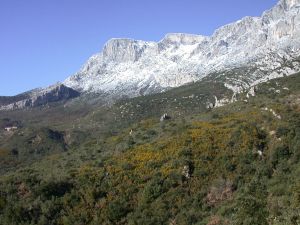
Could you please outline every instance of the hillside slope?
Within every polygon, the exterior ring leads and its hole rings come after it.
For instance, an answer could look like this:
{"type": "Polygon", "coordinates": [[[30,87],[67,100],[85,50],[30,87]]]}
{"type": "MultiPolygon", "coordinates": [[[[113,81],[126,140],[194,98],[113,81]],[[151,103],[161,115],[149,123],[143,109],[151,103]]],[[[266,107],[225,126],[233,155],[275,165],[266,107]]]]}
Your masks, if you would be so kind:
{"type": "MultiPolygon", "coordinates": [[[[112,106],[90,109],[74,127],[55,123],[53,129],[77,129],[78,125],[87,137],[81,137],[80,142],[69,146],[66,152],[53,152],[30,164],[25,164],[17,170],[8,170],[0,179],[0,224],[175,224],[245,224],[249,225],[282,224],[300,224],[300,179],[300,73],[289,77],[277,79],[258,85],[254,91],[242,93],[236,96],[237,101],[222,107],[209,107],[205,104],[198,105],[196,96],[200,96],[198,87],[205,84],[201,82],[169,91],[165,93],[120,101],[112,106]],[[161,112],[168,112],[170,116],[168,120],[160,121],[161,112]],[[104,124],[105,120],[113,124],[104,124]],[[159,113],[151,108],[158,108],[159,113]],[[180,104],[186,104],[181,109],[180,104]]],[[[221,97],[213,88],[207,88],[206,92],[208,100],[214,101],[214,96],[221,97]]],[[[224,90],[223,95],[232,96],[232,92],[223,86],[224,90]]],[[[5,159],[5,149],[1,149],[1,157],[5,159]]],[[[222,87],[215,83],[217,91],[222,87]]]]}

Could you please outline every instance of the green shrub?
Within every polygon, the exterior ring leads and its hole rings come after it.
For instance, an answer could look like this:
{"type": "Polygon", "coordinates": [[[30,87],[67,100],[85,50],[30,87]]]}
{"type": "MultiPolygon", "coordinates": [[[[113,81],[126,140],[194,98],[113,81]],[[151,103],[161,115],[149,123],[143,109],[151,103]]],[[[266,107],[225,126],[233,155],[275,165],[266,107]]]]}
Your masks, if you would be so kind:
{"type": "Polygon", "coordinates": [[[277,128],[276,131],[276,136],[277,138],[281,138],[282,136],[286,136],[289,132],[290,130],[286,127],[281,126],[277,128]]]}

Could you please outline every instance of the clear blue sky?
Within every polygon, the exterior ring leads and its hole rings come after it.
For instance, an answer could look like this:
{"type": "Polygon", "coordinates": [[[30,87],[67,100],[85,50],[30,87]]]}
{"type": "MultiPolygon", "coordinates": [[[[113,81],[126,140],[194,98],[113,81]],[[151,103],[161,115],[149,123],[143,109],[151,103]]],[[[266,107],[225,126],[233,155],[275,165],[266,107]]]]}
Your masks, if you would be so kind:
{"type": "Polygon", "coordinates": [[[159,41],[166,33],[175,32],[183,32],[207,35],[211,35],[216,28],[239,19],[245,16],[259,16],[265,10],[276,4],[277,0],[0,0],[0,95],[12,95],[38,87],[44,87],[62,80],[79,70],[83,63],[93,54],[100,51],[107,40],[114,37],[125,37],[144,40],[159,41]]]}

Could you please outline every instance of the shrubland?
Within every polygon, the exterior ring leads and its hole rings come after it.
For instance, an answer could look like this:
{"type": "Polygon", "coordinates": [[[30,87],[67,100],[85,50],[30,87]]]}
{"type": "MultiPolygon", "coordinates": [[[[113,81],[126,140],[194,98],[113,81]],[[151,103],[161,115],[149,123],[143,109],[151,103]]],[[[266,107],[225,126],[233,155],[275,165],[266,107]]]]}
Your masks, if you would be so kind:
{"type": "MultiPolygon", "coordinates": [[[[204,225],[231,224],[242,225],[288,224],[295,225],[300,224],[300,78],[298,73],[292,76],[278,79],[259,85],[256,89],[256,96],[247,98],[245,93],[238,96],[237,101],[222,107],[207,109],[204,103],[194,96],[207,95],[206,100],[212,100],[214,95],[230,95],[230,91],[215,94],[202,83],[171,90],[167,93],[120,101],[108,107],[91,108],[85,113],[78,109],[73,110],[81,116],[71,123],[57,123],[54,114],[49,120],[54,122],[48,125],[44,119],[43,127],[36,127],[34,120],[23,114],[22,129],[15,134],[2,137],[8,142],[0,148],[1,167],[0,188],[0,224],[61,224],[65,225],[84,224],[146,224],[193,224],[204,225]],[[168,113],[171,118],[161,122],[160,117],[162,113],[168,113]],[[32,149],[39,151],[31,154],[32,149]],[[19,138],[20,132],[25,132],[19,138]]],[[[216,90],[223,89],[215,84],[216,90]]],[[[16,120],[12,113],[11,120],[16,120]]],[[[75,118],[75,114],[71,114],[71,118],[75,118]]]]}

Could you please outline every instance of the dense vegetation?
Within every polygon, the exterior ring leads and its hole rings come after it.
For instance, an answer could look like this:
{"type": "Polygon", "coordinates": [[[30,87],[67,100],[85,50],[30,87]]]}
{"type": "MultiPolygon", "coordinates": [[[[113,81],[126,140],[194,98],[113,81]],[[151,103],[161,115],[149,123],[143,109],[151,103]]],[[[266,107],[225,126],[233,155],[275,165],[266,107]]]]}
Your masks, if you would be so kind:
{"type": "MultiPolygon", "coordinates": [[[[300,75],[295,75],[290,77],[274,80],[258,86],[255,97],[246,98],[246,94],[241,94],[236,102],[220,108],[206,109],[205,104],[197,102],[195,98],[185,98],[192,95],[199,96],[196,89],[203,84],[194,84],[162,94],[121,101],[108,108],[91,109],[85,113],[76,108],[77,115],[81,115],[81,119],[75,121],[72,125],[51,123],[45,128],[34,126],[34,119],[17,122],[23,125],[21,131],[4,138],[7,144],[3,144],[0,150],[2,176],[0,178],[0,224],[62,224],[66,225],[85,224],[146,224],[199,224],[217,225],[222,224],[250,225],[281,224],[296,225],[300,223],[300,75]],[[161,112],[169,112],[171,119],[160,122],[161,112]],[[13,167],[5,166],[12,162],[13,167]],[[32,148],[39,151],[32,153],[32,148]],[[17,136],[22,131],[23,135],[17,136]],[[156,108],[159,114],[155,114],[156,108]]],[[[213,96],[206,87],[207,100],[212,99],[213,96]]],[[[18,121],[12,113],[9,121],[18,121]]],[[[223,90],[216,83],[216,90],[223,90]]]]}

